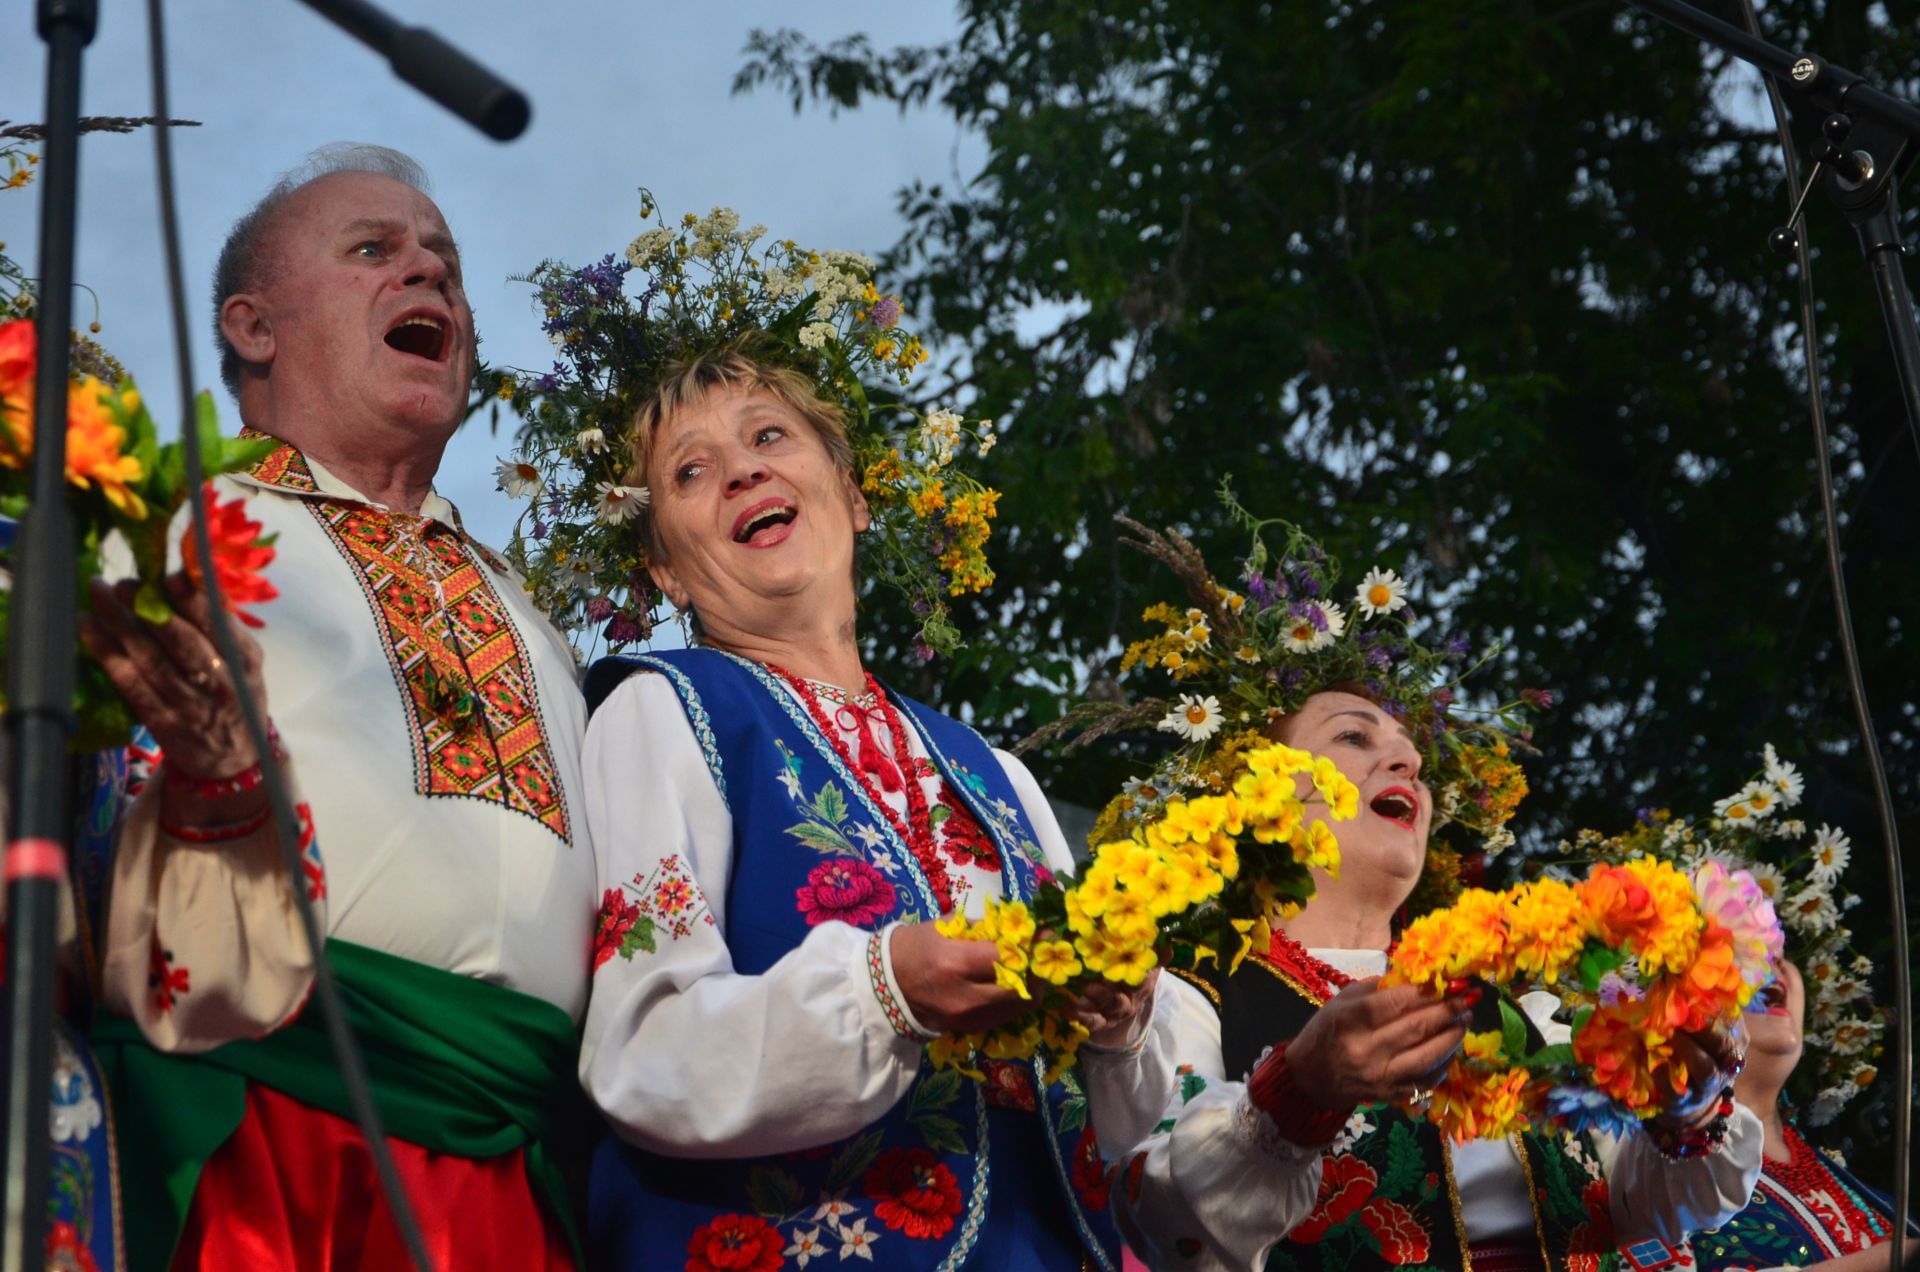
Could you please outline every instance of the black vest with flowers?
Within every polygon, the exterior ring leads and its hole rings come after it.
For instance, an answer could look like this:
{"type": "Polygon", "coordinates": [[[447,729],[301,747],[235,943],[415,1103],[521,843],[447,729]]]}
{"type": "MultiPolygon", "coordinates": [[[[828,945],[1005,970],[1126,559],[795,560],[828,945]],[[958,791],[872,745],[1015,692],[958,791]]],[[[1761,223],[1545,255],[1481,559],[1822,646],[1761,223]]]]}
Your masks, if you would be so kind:
{"type": "MultiPolygon", "coordinates": [[[[596,1158],[588,1208],[596,1266],[626,1269],[799,1266],[817,1259],[834,1268],[879,1267],[930,1272],[991,1265],[998,1224],[1021,1222],[988,1203],[1050,1209],[1078,1236],[1080,1265],[1113,1272],[1121,1261],[1083,1091],[1072,1080],[1047,1084],[1040,1061],[993,1066],[987,1086],[931,1069],[923,1058],[919,1080],[892,1110],[847,1140],[808,1151],[740,1161],[668,1158],[608,1139],[596,1158]],[[1027,1190],[1006,1187],[1006,1179],[1032,1180],[1027,1190]]],[[[938,917],[936,898],[912,851],[812,719],[762,666],[712,649],[654,653],[632,661],[672,682],[733,822],[733,865],[727,888],[727,941],[735,972],[761,974],[805,939],[824,904],[818,880],[823,869],[839,871],[842,885],[865,880],[869,904],[853,904],[851,885],[838,888],[831,918],[875,931],[891,920],[938,917]]],[[[1004,770],[984,741],[965,725],[896,695],[950,791],[992,841],[1005,896],[1026,900],[1037,886],[1038,842],[1004,770]]]]}
{"type": "MultiPolygon", "coordinates": [[[[1406,1266],[1472,1271],[1448,1143],[1436,1126],[1386,1105],[1362,1107],[1361,1117],[1325,1156],[1317,1207],[1269,1254],[1269,1272],[1333,1272],[1406,1266]]],[[[1621,1260],[1614,1249],[1607,1190],[1589,1142],[1571,1150],[1561,1134],[1529,1132],[1516,1137],[1535,1215],[1535,1232],[1547,1266],[1555,1272],[1614,1272],[1621,1260]]],[[[1224,1072],[1246,1075],[1269,1047],[1298,1034],[1323,1001],[1282,962],[1257,954],[1246,959],[1234,975],[1191,979],[1212,1001],[1220,1017],[1224,1072]]]]}

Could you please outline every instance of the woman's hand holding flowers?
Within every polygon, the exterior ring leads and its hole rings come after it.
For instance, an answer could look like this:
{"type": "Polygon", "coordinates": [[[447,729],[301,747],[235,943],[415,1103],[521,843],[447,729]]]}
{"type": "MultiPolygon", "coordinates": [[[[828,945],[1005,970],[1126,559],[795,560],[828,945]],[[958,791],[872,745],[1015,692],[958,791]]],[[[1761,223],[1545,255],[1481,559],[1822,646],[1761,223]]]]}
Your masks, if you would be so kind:
{"type": "Polygon", "coordinates": [[[1410,1098],[1423,1079],[1442,1069],[1464,1040],[1475,990],[1433,999],[1419,986],[1402,984],[1382,989],[1374,979],[1354,982],[1328,1001],[1289,1044],[1287,1053],[1297,1088],[1329,1109],[1345,1109],[1367,1103],[1400,1102],[1410,1098]]]}
{"type": "Polygon", "coordinates": [[[925,1029],[943,1034],[981,1032],[1007,1023],[1030,1009],[1031,1003],[997,981],[994,967],[999,954],[993,943],[944,936],[931,922],[902,924],[891,935],[890,952],[894,976],[913,1016],[925,1029]]]}

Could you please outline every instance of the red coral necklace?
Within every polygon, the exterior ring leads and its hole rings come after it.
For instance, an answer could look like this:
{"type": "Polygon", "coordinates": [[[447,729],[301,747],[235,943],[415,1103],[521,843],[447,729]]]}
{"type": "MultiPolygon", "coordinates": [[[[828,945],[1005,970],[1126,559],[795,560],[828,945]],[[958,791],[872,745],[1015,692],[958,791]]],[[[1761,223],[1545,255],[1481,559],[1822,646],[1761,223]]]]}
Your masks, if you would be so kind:
{"type": "Polygon", "coordinates": [[[1268,957],[1274,966],[1291,978],[1312,998],[1323,1004],[1340,990],[1352,982],[1354,978],[1327,963],[1312,956],[1308,950],[1276,927],[1272,932],[1268,957]]]}
{"type": "Polygon", "coordinates": [[[927,800],[908,749],[906,729],[898,711],[870,673],[865,676],[866,689],[875,702],[875,712],[890,731],[893,755],[890,771],[873,735],[868,711],[843,702],[836,710],[852,715],[860,744],[858,755],[850,753],[839,725],[826,709],[811,682],[775,664],[768,667],[798,694],[817,726],[846,766],[852,771],[872,803],[883,812],[919,864],[942,914],[953,910],[951,880],[935,844],[927,800]],[[886,792],[903,789],[908,813],[904,821],[885,796],[886,792]]]}

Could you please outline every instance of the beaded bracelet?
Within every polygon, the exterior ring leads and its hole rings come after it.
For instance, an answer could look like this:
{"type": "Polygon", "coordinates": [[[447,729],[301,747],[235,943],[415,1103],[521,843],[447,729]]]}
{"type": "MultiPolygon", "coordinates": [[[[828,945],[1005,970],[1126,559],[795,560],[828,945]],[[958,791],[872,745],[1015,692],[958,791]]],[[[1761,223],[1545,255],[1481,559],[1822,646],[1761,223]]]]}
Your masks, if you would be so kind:
{"type": "Polygon", "coordinates": [[[1255,1067],[1248,1080],[1248,1100],[1264,1113],[1283,1137],[1302,1147],[1320,1147],[1331,1143],[1345,1126],[1353,1110],[1329,1109],[1297,1086],[1287,1056],[1288,1043],[1283,1041],[1272,1048],[1255,1067]]]}
{"type": "Polygon", "coordinates": [[[162,821],[160,827],[163,834],[180,841],[196,844],[211,844],[235,841],[250,836],[266,825],[273,815],[270,806],[239,822],[203,827],[176,826],[162,821]]]}
{"type": "MultiPolygon", "coordinates": [[[[257,759],[252,765],[226,778],[200,778],[181,773],[163,764],[162,768],[169,788],[191,794],[203,801],[211,803],[260,788],[264,780],[262,765],[257,759]]],[[[268,727],[269,747],[276,760],[285,759],[277,729],[269,720],[268,727]]]]}
{"type": "Polygon", "coordinates": [[[1712,1117],[1708,1121],[1676,1128],[1660,1126],[1656,1121],[1648,1123],[1645,1129],[1656,1149],[1670,1160],[1681,1161],[1704,1155],[1725,1143],[1730,1133],[1730,1121],[1734,1106],[1733,1096],[1723,1093],[1712,1117]]]}

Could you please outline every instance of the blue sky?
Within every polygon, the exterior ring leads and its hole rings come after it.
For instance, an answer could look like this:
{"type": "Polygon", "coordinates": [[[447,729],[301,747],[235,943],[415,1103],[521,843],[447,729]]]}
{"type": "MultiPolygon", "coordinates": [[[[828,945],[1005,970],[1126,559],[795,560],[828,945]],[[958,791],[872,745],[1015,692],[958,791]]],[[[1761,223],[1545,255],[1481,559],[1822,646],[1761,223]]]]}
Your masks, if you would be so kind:
{"type": "MultiPolygon", "coordinates": [[[[548,257],[579,263],[622,248],[638,230],[636,186],[649,185],[669,215],[724,205],[806,245],[880,253],[901,233],[893,193],[915,177],[946,183],[977,168],[982,147],[938,112],[794,113],[777,93],[732,97],[729,90],[750,30],[792,24],[821,40],[864,31],[878,44],[939,42],[954,33],[954,13],[942,5],[839,0],[830,6],[798,7],[764,0],[703,6],[593,0],[551,4],[480,0],[457,4],[388,2],[396,16],[431,28],[520,86],[533,101],[533,123],[518,142],[495,144],[400,83],[373,54],[293,0],[202,0],[169,8],[173,114],[205,124],[176,133],[176,158],[198,385],[219,388],[206,292],[214,258],[230,223],[309,149],[333,140],[375,141],[409,152],[431,172],[435,196],[459,240],[488,361],[543,370],[551,358],[525,287],[505,281],[548,257]]],[[[175,432],[178,401],[164,295],[149,135],[83,138],[78,277],[99,296],[103,342],[139,381],[164,433],[175,432]]],[[[89,114],[145,116],[150,109],[144,5],[107,4],[87,64],[82,107],[89,114]]],[[[494,489],[494,456],[508,448],[478,420],[451,444],[438,484],[483,539],[504,543],[516,508],[494,489]]],[[[33,4],[16,3],[0,19],[0,119],[38,122],[44,111],[44,47],[33,31],[33,4]]],[[[0,243],[32,273],[37,263],[38,185],[0,195],[0,243]]],[[[83,292],[75,303],[84,324],[93,304],[83,292]]],[[[237,415],[222,394],[222,418],[237,428],[237,415]]]]}

